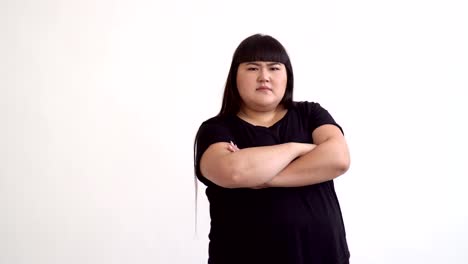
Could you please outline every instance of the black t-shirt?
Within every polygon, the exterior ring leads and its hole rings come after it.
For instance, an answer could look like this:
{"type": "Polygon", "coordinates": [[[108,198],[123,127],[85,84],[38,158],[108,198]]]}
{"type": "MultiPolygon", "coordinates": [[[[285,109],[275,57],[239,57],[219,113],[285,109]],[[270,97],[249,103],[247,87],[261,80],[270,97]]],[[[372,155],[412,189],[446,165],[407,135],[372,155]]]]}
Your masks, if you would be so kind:
{"type": "Polygon", "coordinates": [[[200,172],[199,162],[204,151],[212,144],[218,142],[234,142],[240,149],[251,147],[272,145],[290,142],[313,143],[312,132],[318,127],[325,124],[333,124],[340,128],[329,113],[317,103],[309,102],[295,102],[283,118],[270,127],[255,126],[235,116],[215,117],[203,122],[199,129],[196,147],[196,174],[199,180],[207,186],[206,192],[210,205],[211,226],[208,264],[246,264],[250,263],[287,264],[335,264],[348,263],[349,254],[341,211],[334,187],[333,181],[308,186],[291,188],[272,188],[256,189],[242,188],[230,189],[221,187],[206,179],[200,172]]]}

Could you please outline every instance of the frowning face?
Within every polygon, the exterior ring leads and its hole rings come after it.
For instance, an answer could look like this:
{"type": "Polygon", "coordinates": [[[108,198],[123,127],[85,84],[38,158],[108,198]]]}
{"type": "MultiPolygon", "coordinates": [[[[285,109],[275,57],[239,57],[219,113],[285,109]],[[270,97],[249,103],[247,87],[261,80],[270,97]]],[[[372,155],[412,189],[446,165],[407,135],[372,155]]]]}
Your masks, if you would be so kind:
{"type": "Polygon", "coordinates": [[[275,109],[281,101],[285,93],[287,82],[287,72],[284,64],[277,62],[254,61],[242,63],[239,66],[237,74],[237,86],[242,102],[242,107],[247,107],[253,110],[260,111],[270,111],[275,109]]]}

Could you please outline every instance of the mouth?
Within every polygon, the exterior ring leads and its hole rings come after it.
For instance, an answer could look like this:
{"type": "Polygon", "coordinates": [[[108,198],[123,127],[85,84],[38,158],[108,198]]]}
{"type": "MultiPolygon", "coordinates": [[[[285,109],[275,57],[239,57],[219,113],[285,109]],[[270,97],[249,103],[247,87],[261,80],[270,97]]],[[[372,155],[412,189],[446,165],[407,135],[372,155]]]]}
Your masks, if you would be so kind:
{"type": "Polygon", "coordinates": [[[272,89],[270,87],[266,86],[261,86],[256,89],[258,91],[272,91],[272,89]]]}

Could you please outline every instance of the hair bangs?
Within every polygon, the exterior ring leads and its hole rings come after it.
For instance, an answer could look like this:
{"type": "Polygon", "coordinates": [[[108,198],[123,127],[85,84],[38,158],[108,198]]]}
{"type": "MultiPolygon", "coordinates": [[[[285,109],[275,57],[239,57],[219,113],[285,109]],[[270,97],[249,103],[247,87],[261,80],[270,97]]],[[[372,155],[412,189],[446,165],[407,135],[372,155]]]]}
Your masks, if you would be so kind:
{"type": "Polygon", "coordinates": [[[269,36],[258,34],[244,40],[237,49],[236,56],[234,56],[236,59],[235,63],[238,64],[246,62],[257,61],[264,61],[279,62],[283,64],[289,64],[289,57],[284,47],[275,39],[269,36]]]}

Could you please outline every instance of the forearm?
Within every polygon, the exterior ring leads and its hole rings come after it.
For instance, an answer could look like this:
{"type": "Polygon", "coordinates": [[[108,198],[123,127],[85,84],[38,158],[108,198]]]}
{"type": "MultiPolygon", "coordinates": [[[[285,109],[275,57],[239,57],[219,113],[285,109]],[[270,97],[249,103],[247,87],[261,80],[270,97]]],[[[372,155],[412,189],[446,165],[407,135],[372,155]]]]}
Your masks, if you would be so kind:
{"type": "Polygon", "coordinates": [[[347,148],[340,147],[340,144],[346,144],[338,140],[329,140],[315,147],[313,150],[297,159],[291,163],[282,170],[265,185],[268,187],[295,187],[311,185],[331,180],[345,173],[349,167],[349,154],[347,148]]]}
{"type": "Polygon", "coordinates": [[[233,188],[250,187],[254,187],[268,182],[282,171],[295,159],[299,156],[302,155],[311,149],[307,144],[297,143],[287,143],[269,146],[246,148],[232,152],[229,156],[229,163],[231,164],[233,172],[233,188]]]}

